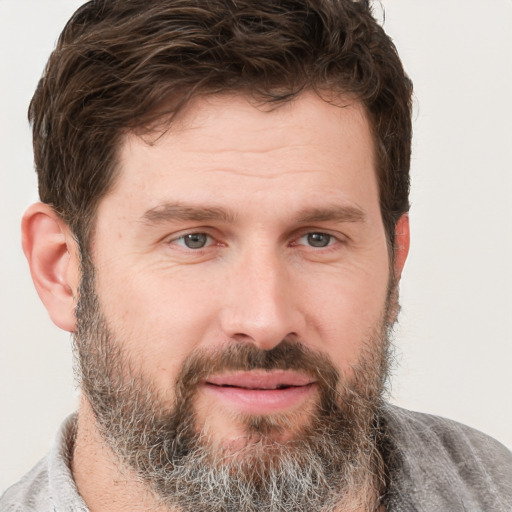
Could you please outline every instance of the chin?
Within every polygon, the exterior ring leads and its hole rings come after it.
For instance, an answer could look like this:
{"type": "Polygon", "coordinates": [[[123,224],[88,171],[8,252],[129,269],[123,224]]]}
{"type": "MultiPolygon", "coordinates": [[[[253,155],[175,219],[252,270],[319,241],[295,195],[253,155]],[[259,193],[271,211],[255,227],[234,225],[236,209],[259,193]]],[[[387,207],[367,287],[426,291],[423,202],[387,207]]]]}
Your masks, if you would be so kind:
{"type": "Polygon", "coordinates": [[[238,454],[262,451],[272,453],[282,447],[288,447],[297,444],[310,435],[313,425],[313,411],[294,411],[285,413],[260,415],[240,414],[233,414],[228,417],[224,416],[222,421],[204,424],[198,431],[211,447],[225,454],[238,454]]]}

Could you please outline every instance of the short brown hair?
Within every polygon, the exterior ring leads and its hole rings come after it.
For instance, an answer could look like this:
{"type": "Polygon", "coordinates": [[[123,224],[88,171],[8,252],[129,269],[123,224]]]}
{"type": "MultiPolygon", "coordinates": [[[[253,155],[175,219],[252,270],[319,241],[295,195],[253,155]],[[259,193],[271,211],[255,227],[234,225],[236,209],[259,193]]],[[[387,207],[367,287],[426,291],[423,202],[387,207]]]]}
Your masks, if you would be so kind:
{"type": "Polygon", "coordinates": [[[352,95],[365,106],[374,135],[381,208],[388,239],[392,243],[396,220],[409,209],[409,174],[411,139],[411,83],[405,73],[393,43],[373,17],[368,0],[92,0],[79,8],[66,25],[49,60],[29,108],[29,118],[33,125],[34,152],[41,200],[49,204],[68,223],[84,250],[87,245],[97,206],[115,180],[117,168],[116,154],[124,132],[148,128],[159,119],[169,120],[192,96],[241,90],[263,102],[277,103],[289,100],[304,90],[352,95]]]}

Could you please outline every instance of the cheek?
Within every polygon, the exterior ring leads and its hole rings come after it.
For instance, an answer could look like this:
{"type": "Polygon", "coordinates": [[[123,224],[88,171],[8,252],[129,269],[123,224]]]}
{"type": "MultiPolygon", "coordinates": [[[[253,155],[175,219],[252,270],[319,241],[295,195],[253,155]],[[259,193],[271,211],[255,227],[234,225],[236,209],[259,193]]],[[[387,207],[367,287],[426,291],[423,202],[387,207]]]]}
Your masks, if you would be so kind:
{"type": "Polygon", "coordinates": [[[152,378],[158,387],[168,387],[180,370],[184,361],[202,342],[215,319],[214,302],[208,293],[200,292],[201,285],[191,286],[185,281],[178,279],[167,279],[161,276],[157,279],[141,272],[116,271],[112,269],[108,272],[98,272],[97,290],[103,312],[117,343],[121,344],[134,366],[152,378]]]}
{"type": "Polygon", "coordinates": [[[322,289],[310,290],[307,294],[309,309],[309,323],[314,325],[318,337],[316,349],[326,352],[340,369],[347,369],[359,361],[364,344],[377,333],[380,333],[385,312],[388,286],[388,273],[387,268],[385,272],[355,272],[347,272],[337,278],[332,277],[328,284],[322,289]]]}

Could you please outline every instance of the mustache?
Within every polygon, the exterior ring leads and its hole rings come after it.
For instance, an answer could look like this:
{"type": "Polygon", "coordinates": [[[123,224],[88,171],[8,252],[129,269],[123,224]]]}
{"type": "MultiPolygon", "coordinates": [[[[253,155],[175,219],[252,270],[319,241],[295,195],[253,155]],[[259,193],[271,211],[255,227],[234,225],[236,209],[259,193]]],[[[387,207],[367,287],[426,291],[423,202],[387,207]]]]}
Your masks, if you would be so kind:
{"type": "Polygon", "coordinates": [[[175,389],[177,396],[189,395],[198,387],[201,382],[214,375],[232,371],[244,371],[261,370],[265,371],[280,370],[296,371],[311,377],[324,389],[335,390],[340,379],[339,373],[327,355],[311,349],[299,341],[285,339],[270,350],[263,350],[249,343],[240,343],[229,345],[213,350],[201,350],[194,353],[186,359],[177,377],[175,389]]]}

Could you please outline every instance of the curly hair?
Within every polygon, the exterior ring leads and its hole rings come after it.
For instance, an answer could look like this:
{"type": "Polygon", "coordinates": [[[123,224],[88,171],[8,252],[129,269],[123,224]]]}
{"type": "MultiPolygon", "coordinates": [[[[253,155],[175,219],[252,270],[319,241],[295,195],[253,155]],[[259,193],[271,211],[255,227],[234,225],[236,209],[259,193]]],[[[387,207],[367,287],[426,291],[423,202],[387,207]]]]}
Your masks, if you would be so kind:
{"type": "Polygon", "coordinates": [[[320,94],[351,95],[365,107],[374,137],[381,211],[388,239],[392,245],[395,223],[409,208],[409,174],[411,143],[411,105],[412,85],[403,68],[394,45],[373,16],[370,1],[356,0],[171,0],[93,0],[80,7],[66,25],[49,60],[30,105],[29,118],[32,124],[35,160],[41,200],[51,205],[72,230],[83,249],[88,243],[98,204],[112,186],[118,173],[117,152],[126,131],[143,132],[161,122],[172,122],[173,117],[193,96],[226,92],[242,92],[261,101],[276,105],[290,100],[305,90],[313,90],[320,94]]]}

